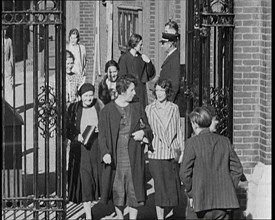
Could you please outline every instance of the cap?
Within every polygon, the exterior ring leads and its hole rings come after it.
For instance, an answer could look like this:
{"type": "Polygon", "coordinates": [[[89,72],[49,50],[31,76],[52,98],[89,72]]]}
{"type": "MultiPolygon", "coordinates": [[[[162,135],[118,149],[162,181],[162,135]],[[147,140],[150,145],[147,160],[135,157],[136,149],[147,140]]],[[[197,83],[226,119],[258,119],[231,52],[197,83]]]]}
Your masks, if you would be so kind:
{"type": "Polygon", "coordinates": [[[91,91],[95,92],[95,88],[92,84],[88,83],[84,83],[80,88],[78,92],[79,96],[80,96],[89,91],[91,91]]]}
{"type": "Polygon", "coordinates": [[[162,39],[159,41],[162,42],[177,41],[178,37],[178,34],[167,33],[163,32],[162,35],[162,39]]]}

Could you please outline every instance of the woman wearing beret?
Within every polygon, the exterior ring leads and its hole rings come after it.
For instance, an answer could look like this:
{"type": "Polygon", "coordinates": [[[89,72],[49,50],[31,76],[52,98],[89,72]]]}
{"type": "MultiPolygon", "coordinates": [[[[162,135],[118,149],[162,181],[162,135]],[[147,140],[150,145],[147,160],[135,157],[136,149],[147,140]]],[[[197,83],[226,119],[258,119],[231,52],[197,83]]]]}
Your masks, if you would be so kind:
{"type": "Polygon", "coordinates": [[[94,98],[95,87],[89,83],[84,83],[79,90],[80,101],[73,103],[68,107],[67,130],[67,138],[71,141],[69,157],[68,180],[68,187],[69,201],[76,203],[83,203],[84,210],[86,214],[86,219],[92,219],[91,210],[92,202],[98,200],[100,195],[100,166],[98,144],[98,123],[99,113],[103,105],[100,101],[94,98]],[[88,140],[88,143],[84,145],[84,140],[83,133],[87,126],[94,126],[95,128],[92,134],[88,140]]]}

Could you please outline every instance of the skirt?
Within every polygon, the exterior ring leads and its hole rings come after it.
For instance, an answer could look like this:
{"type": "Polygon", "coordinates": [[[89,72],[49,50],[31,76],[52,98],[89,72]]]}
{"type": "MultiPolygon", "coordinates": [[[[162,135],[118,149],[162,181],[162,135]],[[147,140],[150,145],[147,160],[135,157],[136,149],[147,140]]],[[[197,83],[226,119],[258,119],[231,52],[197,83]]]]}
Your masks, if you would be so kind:
{"type": "Polygon", "coordinates": [[[78,204],[83,202],[94,201],[98,200],[100,196],[101,167],[100,160],[98,145],[98,140],[96,136],[92,141],[85,146],[77,142],[72,142],[70,148],[69,158],[68,173],[68,200],[78,204]]]}
{"type": "Polygon", "coordinates": [[[165,207],[174,207],[178,205],[179,203],[180,189],[179,166],[176,160],[175,159],[165,160],[149,159],[149,170],[154,181],[155,195],[155,204],[156,206],[165,207]]]}

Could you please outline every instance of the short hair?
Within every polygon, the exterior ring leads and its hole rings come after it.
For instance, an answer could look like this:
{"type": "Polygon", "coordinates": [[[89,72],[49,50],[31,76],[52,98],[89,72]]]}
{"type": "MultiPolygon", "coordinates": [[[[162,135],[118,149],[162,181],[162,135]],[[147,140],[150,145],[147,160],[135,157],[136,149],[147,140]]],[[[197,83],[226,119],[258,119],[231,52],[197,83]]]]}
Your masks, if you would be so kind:
{"type": "Polygon", "coordinates": [[[105,67],[105,73],[107,73],[109,67],[114,66],[116,67],[119,72],[119,67],[118,63],[114,60],[108,60],[110,61],[106,62],[105,67]]]}
{"type": "Polygon", "coordinates": [[[131,83],[134,83],[135,86],[137,84],[137,80],[136,79],[133,75],[129,74],[125,75],[121,75],[120,78],[119,76],[116,82],[116,88],[118,95],[123,94],[121,93],[126,92],[129,87],[131,83]]]}
{"type": "Polygon", "coordinates": [[[129,41],[128,42],[128,46],[129,48],[133,48],[138,45],[138,43],[142,40],[142,36],[138,34],[133,33],[130,37],[129,41]]]}
{"type": "Polygon", "coordinates": [[[206,104],[201,107],[205,109],[208,111],[212,118],[217,117],[217,113],[215,108],[211,105],[210,104],[206,104]]]}
{"type": "Polygon", "coordinates": [[[177,22],[171,19],[169,19],[169,20],[166,24],[165,22],[165,26],[169,26],[169,28],[171,28],[175,30],[177,34],[179,29],[177,22]]]}
{"type": "Polygon", "coordinates": [[[191,122],[196,123],[197,123],[200,128],[207,128],[211,125],[212,121],[212,117],[209,112],[205,108],[201,107],[196,107],[189,115],[191,122]]]}
{"type": "Polygon", "coordinates": [[[69,41],[72,34],[75,34],[77,38],[77,43],[78,43],[80,39],[80,35],[78,29],[74,28],[70,30],[69,33],[69,41]]]}
{"type": "Polygon", "coordinates": [[[66,60],[68,58],[72,58],[73,60],[74,62],[75,60],[75,58],[72,52],[68,50],[66,50],[66,60]]]}
{"type": "Polygon", "coordinates": [[[157,79],[159,80],[155,83],[154,87],[153,94],[155,97],[156,99],[156,87],[158,84],[161,88],[165,89],[165,92],[168,99],[171,96],[172,92],[172,84],[170,80],[166,79],[157,79]]]}

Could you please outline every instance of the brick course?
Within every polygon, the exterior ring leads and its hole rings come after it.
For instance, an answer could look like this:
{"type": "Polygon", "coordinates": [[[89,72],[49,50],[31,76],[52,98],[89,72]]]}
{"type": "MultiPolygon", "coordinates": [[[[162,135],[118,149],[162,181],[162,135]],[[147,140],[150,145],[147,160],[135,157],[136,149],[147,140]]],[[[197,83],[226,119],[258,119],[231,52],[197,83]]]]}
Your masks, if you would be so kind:
{"type": "Polygon", "coordinates": [[[234,137],[239,137],[238,142],[244,143],[242,145],[234,142],[236,148],[239,149],[242,159],[247,158],[242,161],[246,174],[251,174],[256,163],[260,161],[266,164],[271,164],[271,157],[269,157],[268,150],[272,147],[268,143],[271,138],[271,126],[268,132],[265,128],[266,120],[258,120],[264,117],[271,117],[270,111],[271,107],[270,98],[267,98],[271,92],[271,70],[269,69],[271,60],[270,53],[271,47],[264,45],[270,45],[271,41],[270,34],[271,24],[271,6],[270,2],[266,0],[258,1],[251,1],[239,0],[234,2],[235,22],[236,27],[234,31],[234,103],[234,137]],[[267,136],[263,139],[268,141],[262,142],[262,136],[267,136]],[[268,68],[263,67],[268,66],[268,68]]]}

